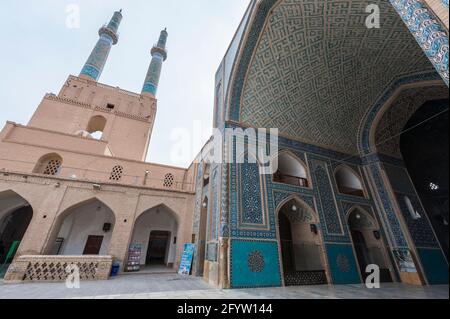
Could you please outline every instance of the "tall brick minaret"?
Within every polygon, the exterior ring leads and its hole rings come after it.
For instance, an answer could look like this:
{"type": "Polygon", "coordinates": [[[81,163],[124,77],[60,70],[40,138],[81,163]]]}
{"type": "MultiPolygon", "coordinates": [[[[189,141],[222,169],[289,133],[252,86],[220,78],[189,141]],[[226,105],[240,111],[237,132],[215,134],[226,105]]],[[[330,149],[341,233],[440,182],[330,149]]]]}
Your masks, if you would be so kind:
{"type": "Polygon", "coordinates": [[[83,68],[80,74],[80,77],[85,78],[96,81],[99,79],[105,65],[112,46],[118,43],[118,29],[122,19],[122,10],[115,12],[113,16],[108,25],[101,27],[99,31],[100,38],[97,43],[88,59],[83,68]]]}

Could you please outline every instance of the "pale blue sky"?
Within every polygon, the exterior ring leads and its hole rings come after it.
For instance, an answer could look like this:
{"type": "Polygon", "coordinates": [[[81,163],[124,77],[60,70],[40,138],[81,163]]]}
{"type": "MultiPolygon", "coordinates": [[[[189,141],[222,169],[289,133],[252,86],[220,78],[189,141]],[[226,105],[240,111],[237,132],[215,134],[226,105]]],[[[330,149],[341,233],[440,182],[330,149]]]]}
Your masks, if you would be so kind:
{"type": "Polygon", "coordinates": [[[2,34],[2,47],[0,51],[0,66],[3,76],[0,94],[2,101],[0,119],[1,127],[8,120],[23,124],[27,123],[46,92],[58,93],[69,74],[78,75],[98,38],[98,30],[101,25],[108,22],[114,11],[122,8],[124,17],[119,31],[120,37],[119,44],[113,47],[100,82],[140,93],[151,57],[149,51],[158,38],[161,29],[167,26],[169,34],[168,44],[169,58],[164,64],[158,94],[158,113],[151,143],[148,161],[187,167],[194,156],[177,161],[170,156],[172,142],[169,135],[175,127],[194,132],[194,123],[200,123],[207,132],[200,142],[197,138],[194,150],[199,151],[212,127],[214,92],[214,75],[229,45],[248,4],[249,0],[89,0],[7,0],[2,2],[2,16],[0,23],[2,34]],[[66,7],[71,4],[78,4],[80,9],[80,29],[66,28],[66,7]]]}

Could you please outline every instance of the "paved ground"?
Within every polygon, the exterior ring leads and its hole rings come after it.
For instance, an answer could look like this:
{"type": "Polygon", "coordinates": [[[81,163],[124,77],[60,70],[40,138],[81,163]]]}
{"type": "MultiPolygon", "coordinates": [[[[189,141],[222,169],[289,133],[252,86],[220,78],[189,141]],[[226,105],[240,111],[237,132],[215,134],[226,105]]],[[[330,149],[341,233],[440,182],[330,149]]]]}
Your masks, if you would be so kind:
{"type": "Polygon", "coordinates": [[[126,275],[117,277],[108,281],[96,282],[82,282],[80,289],[67,289],[64,283],[45,283],[9,285],[0,282],[0,299],[15,299],[82,298],[117,299],[325,299],[340,299],[344,298],[359,299],[401,299],[405,298],[414,299],[449,299],[449,286],[418,287],[396,284],[383,285],[381,289],[370,290],[361,285],[331,286],[320,286],[277,288],[247,289],[235,290],[224,290],[216,289],[204,283],[202,279],[190,277],[182,277],[172,274],[159,274],[157,275],[126,275]]]}

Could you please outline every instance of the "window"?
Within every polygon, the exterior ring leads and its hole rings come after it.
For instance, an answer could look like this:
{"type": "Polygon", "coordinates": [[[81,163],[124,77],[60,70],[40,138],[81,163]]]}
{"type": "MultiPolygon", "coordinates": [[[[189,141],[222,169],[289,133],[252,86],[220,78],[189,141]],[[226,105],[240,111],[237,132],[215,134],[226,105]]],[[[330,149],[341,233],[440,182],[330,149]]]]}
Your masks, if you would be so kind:
{"type": "Polygon", "coordinates": [[[305,167],[301,162],[301,161],[294,156],[285,152],[278,155],[278,171],[274,175],[274,181],[276,182],[288,184],[296,186],[305,187],[309,187],[309,184],[307,175],[307,171],[305,167]]]}
{"type": "Polygon", "coordinates": [[[38,162],[38,163],[35,168],[34,172],[39,174],[55,176],[59,175],[62,167],[62,163],[63,163],[62,157],[57,154],[53,153],[54,154],[48,154],[43,156],[38,162]]]}
{"type": "Polygon", "coordinates": [[[363,186],[359,176],[351,169],[346,166],[340,166],[335,172],[335,177],[339,192],[342,194],[364,197],[363,186]]]}
{"type": "Polygon", "coordinates": [[[169,173],[165,175],[163,186],[169,188],[173,187],[174,183],[174,175],[170,173],[169,173]]]}
{"type": "Polygon", "coordinates": [[[95,116],[91,118],[88,124],[87,130],[86,130],[90,135],[93,138],[98,140],[102,139],[104,130],[106,126],[107,121],[105,117],[98,115],[100,116],[95,116]]]}
{"type": "Polygon", "coordinates": [[[108,109],[113,110],[115,107],[115,105],[110,103],[108,103],[107,106],[108,109]]]}
{"type": "Polygon", "coordinates": [[[119,181],[121,180],[123,175],[124,169],[122,166],[118,165],[113,167],[109,180],[110,179],[112,181],[119,181]]]}
{"type": "Polygon", "coordinates": [[[210,180],[210,166],[211,168],[210,164],[206,164],[205,169],[205,171],[203,175],[203,185],[204,187],[208,185],[210,180]]]}

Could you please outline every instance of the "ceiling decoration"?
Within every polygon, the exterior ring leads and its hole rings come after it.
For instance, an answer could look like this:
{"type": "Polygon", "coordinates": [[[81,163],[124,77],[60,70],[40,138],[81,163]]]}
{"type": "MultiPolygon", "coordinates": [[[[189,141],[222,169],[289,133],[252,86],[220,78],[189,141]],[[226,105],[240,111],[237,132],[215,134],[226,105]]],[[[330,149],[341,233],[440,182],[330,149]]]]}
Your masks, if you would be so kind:
{"type": "MultiPolygon", "coordinates": [[[[252,126],[280,129],[280,133],[305,142],[352,154],[357,153],[357,132],[364,114],[377,100],[390,83],[404,75],[435,70],[392,6],[386,0],[370,1],[379,5],[381,12],[381,29],[367,29],[365,25],[367,0],[329,0],[325,1],[283,0],[273,7],[272,15],[263,0],[262,17],[267,16],[265,28],[258,27],[261,23],[257,16],[249,34],[248,42],[255,42],[254,56],[248,64],[246,78],[238,74],[232,103],[231,118],[252,126]],[[238,120],[233,109],[241,88],[240,112],[238,120]],[[257,29],[261,29],[259,44],[255,40],[257,29]]],[[[246,65],[249,54],[244,52],[239,63],[246,65]]]]}
{"type": "Polygon", "coordinates": [[[428,101],[433,100],[448,99],[449,95],[447,86],[433,86],[403,90],[385,113],[383,115],[377,126],[375,136],[375,142],[378,152],[387,155],[401,158],[400,145],[401,136],[399,134],[403,131],[409,120],[418,109],[428,101]]]}

